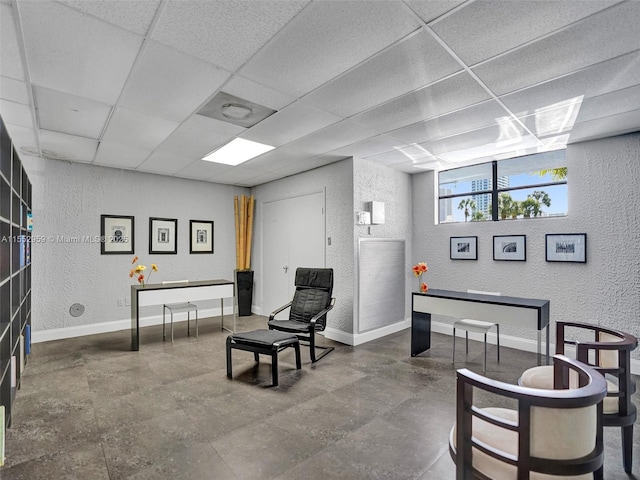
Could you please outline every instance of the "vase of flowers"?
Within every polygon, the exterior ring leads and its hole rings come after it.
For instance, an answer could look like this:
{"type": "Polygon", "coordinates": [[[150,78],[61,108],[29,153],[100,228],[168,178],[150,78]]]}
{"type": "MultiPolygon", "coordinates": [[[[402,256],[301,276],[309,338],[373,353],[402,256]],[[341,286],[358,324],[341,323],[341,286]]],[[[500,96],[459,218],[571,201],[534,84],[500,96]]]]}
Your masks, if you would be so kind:
{"type": "Polygon", "coordinates": [[[146,266],[138,263],[139,259],[136,255],[131,263],[136,266],[130,269],[129,275],[130,279],[135,277],[139,284],[144,288],[148,282],[152,272],[157,272],[158,268],[155,263],[151,264],[151,271],[147,277],[145,277],[146,266]]]}
{"type": "Polygon", "coordinates": [[[428,291],[428,286],[426,282],[422,282],[422,275],[428,271],[428,267],[426,262],[420,262],[415,265],[412,268],[414,275],[418,280],[418,291],[423,293],[428,291]]]}

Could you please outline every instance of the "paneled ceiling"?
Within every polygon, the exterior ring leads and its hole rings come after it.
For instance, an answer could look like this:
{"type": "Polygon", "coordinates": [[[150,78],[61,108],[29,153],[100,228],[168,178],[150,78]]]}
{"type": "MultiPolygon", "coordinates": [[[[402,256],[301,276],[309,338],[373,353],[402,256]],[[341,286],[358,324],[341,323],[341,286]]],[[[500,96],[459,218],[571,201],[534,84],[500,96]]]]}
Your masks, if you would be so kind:
{"type": "Polygon", "coordinates": [[[559,0],[553,1],[361,0],[0,0],[0,112],[21,154],[250,187],[354,156],[410,173],[455,166],[561,148],[567,144],[640,130],[640,1],[559,0]],[[277,112],[249,128],[197,114],[220,91],[277,112]],[[267,143],[278,148],[236,167],[206,162],[200,158],[236,137],[267,143]]]}

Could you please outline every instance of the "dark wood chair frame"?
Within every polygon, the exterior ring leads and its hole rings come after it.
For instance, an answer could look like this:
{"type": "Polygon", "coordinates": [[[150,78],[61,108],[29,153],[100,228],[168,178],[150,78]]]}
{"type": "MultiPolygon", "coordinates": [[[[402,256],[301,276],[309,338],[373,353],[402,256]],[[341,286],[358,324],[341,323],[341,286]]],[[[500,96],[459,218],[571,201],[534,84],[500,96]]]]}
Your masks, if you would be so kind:
{"type": "Polygon", "coordinates": [[[578,373],[580,389],[570,390],[542,390],[527,388],[490,379],[466,369],[457,370],[456,417],[456,448],[450,444],[450,454],[456,465],[456,480],[491,480],[473,467],[473,448],[517,468],[517,480],[529,479],[530,471],[559,476],[577,475],[593,473],[595,480],[603,479],[604,448],[602,418],[603,400],[606,394],[606,382],[602,376],[592,368],[582,363],[558,354],[554,358],[554,375],[563,380],[569,381],[569,369],[578,373]],[[563,408],[576,408],[597,405],[597,420],[595,448],[587,455],[579,459],[565,460],[555,460],[530,456],[530,424],[532,407],[563,408]],[[472,420],[474,416],[489,423],[518,433],[518,453],[516,457],[475,439],[472,435],[472,420]],[[474,388],[517,400],[518,406],[518,423],[511,422],[486,413],[480,408],[474,405],[474,388]]]}
{"type": "MultiPolygon", "coordinates": [[[[638,346],[638,340],[633,335],[606,327],[579,322],[564,322],[558,321],[556,325],[556,354],[565,355],[565,345],[574,345],[576,349],[576,359],[592,367],[604,376],[610,375],[617,378],[618,392],[608,392],[607,397],[618,397],[618,413],[603,413],[603,423],[605,427],[621,427],[622,455],[624,471],[631,474],[632,468],[633,438],[633,429],[637,416],[637,409],[630,399],[636,390],[636,385],[631,374],[631,352],[638,346]],[[575,328],[593,332],[593,341],[588,341],[569,339],[565,336],[565,328],[575,328]],[[616,351],[618,355],[618,366],[614,368],[606,368],[599,366],[601,351],[616,351]],[[597,341],[601,333],[617,337],[620,341],[597,341]]],[[[556,383],[562,380],[554,378],[554,388],[568,388],[568,384],[556,383]]]]}

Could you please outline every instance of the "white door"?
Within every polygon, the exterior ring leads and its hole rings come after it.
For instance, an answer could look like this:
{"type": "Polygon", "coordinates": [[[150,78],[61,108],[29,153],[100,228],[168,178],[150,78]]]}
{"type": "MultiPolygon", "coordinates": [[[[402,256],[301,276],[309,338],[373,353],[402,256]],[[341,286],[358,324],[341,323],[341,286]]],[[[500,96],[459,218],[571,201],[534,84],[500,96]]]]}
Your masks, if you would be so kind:
{"type": "Polygon", "coordinates": [[[293,297],[296,267],[325,267],[325,259],[324,240],[325,236],[324,191],[266,203],[263,208],[264,216],[263,229],[263,313],[267,316],[277,308],[289,302],[293,297]]]}

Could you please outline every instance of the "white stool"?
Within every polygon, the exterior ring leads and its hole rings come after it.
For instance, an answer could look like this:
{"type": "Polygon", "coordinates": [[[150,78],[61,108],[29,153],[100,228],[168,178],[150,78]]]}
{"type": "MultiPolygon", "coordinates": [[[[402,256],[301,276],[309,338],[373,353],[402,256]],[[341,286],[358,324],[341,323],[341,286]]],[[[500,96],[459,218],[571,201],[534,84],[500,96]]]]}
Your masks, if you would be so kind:
{"type": "MultiPolygon", "coordinates": [[[[499,324],[484,321],[469,319],[461,319],[453,322],[453,356],[452,363],[455,363],[455,351],[456,329],[461,329],[465,330],[466,344],[466,352],[468,355],[468,345],[469,331],[484,334],[484,340],[483,374],[486,371],[487,345],[487,332],[495,325],[497,332],[497,361],[500,362],[499,346],[499,324]]],[[[500,296],[501,292],[492,292],[473,290],[467,290],[467,293],[472,293],[479,294],[500,296]]]]}
{"type": "Polygon", "coordinates": [[[196,338],[198,338],[198,309],[197,305],[189,302],[183,303],[163,304],[163,342],[165,339],[165,312],[167,308],[170,312],[171,324],[171,341],[173,344],[173,314],[176,313],[187,312],[188,334],[190,336],[190,312],[195,311],[196,333],[196,338]]]}

